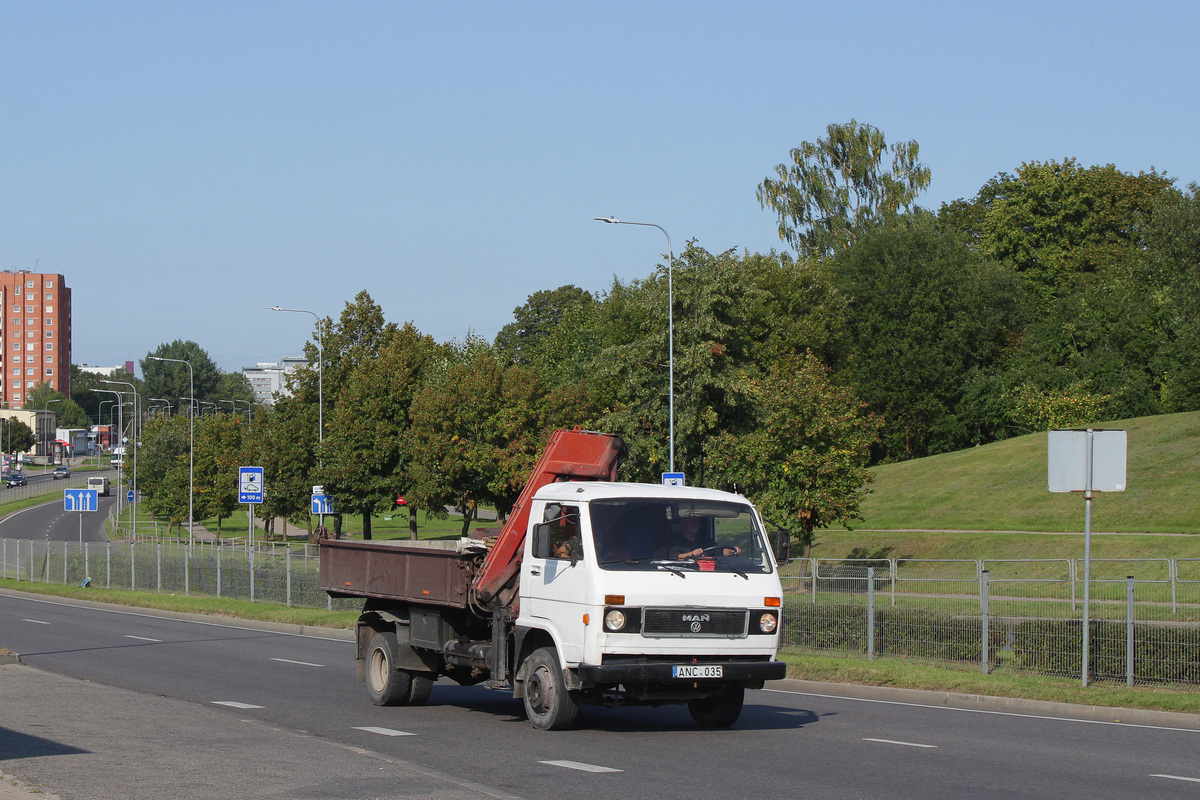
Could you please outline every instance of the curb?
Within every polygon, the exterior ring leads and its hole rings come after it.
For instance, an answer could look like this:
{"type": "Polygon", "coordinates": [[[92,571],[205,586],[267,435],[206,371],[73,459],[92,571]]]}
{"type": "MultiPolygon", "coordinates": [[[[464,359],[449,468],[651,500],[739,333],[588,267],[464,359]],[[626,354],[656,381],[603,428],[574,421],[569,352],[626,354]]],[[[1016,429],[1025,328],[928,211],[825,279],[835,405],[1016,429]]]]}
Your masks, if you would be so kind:
{"type": "Polygon", "coordinates": [[[15,653],[0,653],[0,666],[11,665],[17,665],[22,664],[20,655],[15,653]]]}
{"type": "Polygon", "coordinates": [[[1176,728],[1200,731],[1200,714],[1139,709],[1081,705],[1057,702],[995,696],[853,684],[840,684],[794,679],[767,682],[766,689],[861,700],[887,702],[996,713],[1051,717],[1094,722],[1176,728]]]}

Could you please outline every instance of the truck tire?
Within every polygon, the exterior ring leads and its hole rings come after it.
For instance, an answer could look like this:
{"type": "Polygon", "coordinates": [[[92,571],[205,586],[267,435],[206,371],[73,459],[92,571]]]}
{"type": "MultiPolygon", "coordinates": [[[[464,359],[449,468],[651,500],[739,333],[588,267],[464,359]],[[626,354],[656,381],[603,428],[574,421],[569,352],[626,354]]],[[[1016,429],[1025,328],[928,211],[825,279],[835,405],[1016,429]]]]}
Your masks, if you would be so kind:
{"type": "Polygon", "coordinates": [[[523,694],[526,714],[533,727],[538,730],[561,730],[569,728],[574,722],[578,712],[578,704],[566,688],[555,651],[550,648],[540,648],[532,653],[528,660],[523,694]]]}
{"type": "Polygon", "coordinates": [[[399,651],[395,632],[377,632],[370,641],[366,661],[366,679],[367,687],[373,703],[380,706],[391,706],[404,704],[408,700],[411,690],[411,676],[406,672],[396,669],[399,651]]]}
{"type": "Polygon", "coordinates": [[[731,686],[707,698],[688,701],[687,706],[695,722],[702,727],[711,728],[729,727],[739,718],[744,702],[744,690],[741,686],[735,687],[731,686]]]}
{"type": "Polygon", "coordinates": [[[410,673],[410,690],[406,699],[406,704],[415,706],[425,704],[428,700],[430,696],[434,682],[433,677],[427,673],[410,673]]]}

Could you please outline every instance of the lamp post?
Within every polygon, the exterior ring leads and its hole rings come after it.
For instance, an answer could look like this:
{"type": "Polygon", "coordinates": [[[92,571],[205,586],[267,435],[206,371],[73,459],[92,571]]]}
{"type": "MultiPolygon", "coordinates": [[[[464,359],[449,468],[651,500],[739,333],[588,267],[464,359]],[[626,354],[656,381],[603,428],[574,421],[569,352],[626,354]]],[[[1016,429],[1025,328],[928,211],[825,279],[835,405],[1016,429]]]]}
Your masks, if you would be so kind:
{"type": "Polygon", "coordinates": [[[298,313],[304,313],[312,315],[317,322],[316,328],[318,341],[318,391],[319,411],[318,444],[323,444],[323,347],[320,322],[320,318],[314,311],[299,309],[289,309],[278,306],[264,307],[271,311],[298,313]]]}
{"type": "MultiPolygon", "coordinates": [[[[139,439],[139,396],[135,387],[131,382],[103,380],[100,382],[112,385],[121,385],[129,387],[132,396],[133,420],[131,427],[132,431],[132,448],[133,452],[132,461],[133,472],[132,489],[134,498],[136,498],[137,486],[137,472],[136,468],[137,446],[139,439]]],[[[130,502],[131,522],[131,529],[134,540],[136,540],[136,514],[133,502],[130,502]]]]}
{"type": "Polygon", "coordinates": [[[151,402],[160,402],[166,405],[168,413],[170,417],[170,413],[173,406],[167,399],[161,398],[150,398],[151,402]]]}
{"type": "MultiPolygon", "coordinates": [[[[193,409],[189,405],[189,479],[188,514],[189,548],[193,545],[193,510],[194,488],[194,416],[193,409]]],[[[189,384],[190,400],[194,405],[194,373],[193,368],[189,361],[182,359],[175,359],[153,356],[148,356],[149,359],[164,362],[184,363],[189,369],[189,384]]]]}
{"type": "MultiPolygon", "coordinates": [[[[123,431],[123,410],[124,404],[121,398],[123,394],[116,390],[96,389],[94,391],[116,394],[117,400],[104,402],[112,402],[117,412],[118,421],[117,425],[118,437],[114,442],[119,440],[120,433],[123,431]]],[[[124,453],[122,453],[122,457],[118,465],[117,485],[120,487],[122,483],[122,473],[124,461],[124,453]]],[[[122,494],[118,489],[117,496],[117,519],[119,522],[122,506],[122,494]]],[[[111,408],[110,411],[110,439],[112,439],[111,432],[112,427],[111,418],[111,408]]],[[[115,448],[115,442],[111,447],[115,448]]]]}
{"type": "Polygon", "coordinates": [[[663,233],[667,240],[668,246],[668,322],[669,328],[668,335],[669,403],[669,471],[675,472],[674,403],[673,335],[673,251],[670,236],[662,226],[652,223],[624,221],[609,215],[609,217],[595,217],[594,220],[612,224],[623,224],[658,228],[663,233]]]}

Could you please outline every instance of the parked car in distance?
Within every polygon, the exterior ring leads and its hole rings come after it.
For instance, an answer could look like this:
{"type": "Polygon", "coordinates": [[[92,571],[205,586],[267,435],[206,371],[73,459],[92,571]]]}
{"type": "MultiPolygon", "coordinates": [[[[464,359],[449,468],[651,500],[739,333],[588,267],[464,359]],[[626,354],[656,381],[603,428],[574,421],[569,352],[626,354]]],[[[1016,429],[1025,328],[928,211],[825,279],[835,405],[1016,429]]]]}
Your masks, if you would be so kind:
{"type": "Polygon", "coordinates": [[[23,473],[14,473],[9,476],[6,483],[7,487],[15,487],[28,485],[28,481],[26,477],[23,473]]]}
{"type": "Polygon", "coordinates": [[[53,477],[56,480],[62,478],[69,478],[71,474],[69,467],[66,465],[59,465],[54,468],[53,477]]]}

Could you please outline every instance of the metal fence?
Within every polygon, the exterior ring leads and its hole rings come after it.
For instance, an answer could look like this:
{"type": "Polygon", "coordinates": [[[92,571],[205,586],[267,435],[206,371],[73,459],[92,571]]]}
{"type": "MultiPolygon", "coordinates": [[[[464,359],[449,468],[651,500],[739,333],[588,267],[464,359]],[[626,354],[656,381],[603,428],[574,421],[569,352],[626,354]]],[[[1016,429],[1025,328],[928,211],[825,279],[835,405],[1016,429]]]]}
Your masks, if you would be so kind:
{"type": "Polygon", "coordinates": [[[331,600],[319,587],[319,554],[316,545],[256,541],[253,546],[238,538],[209,542],[142,538],[99,543],[0,538],[0,577],[26,581],[188,595],[221,597],[295,606],[353,610],[361,607],[361,601],[350,599],[331,600]]]}
{"type": "Polygon", "coordinates": [[[921,559],[798,559],[784,566],[785,605],[783,647],[804,651],[823,651],[872,659],[883,656],[903,657],[939,665],[1018,674],[1048,674],[1090,681],[1120,681],[1129,684],[1200,685],[1200,559],[1091,559],[1088,672],[1083,674],[1083,560],[1071,559],[919,560],[921,559]]]}
{"type": "MultiPolygon", "coordinates": [[[[1082,679],[1082,613],[1083,561],[1074,559],[932,560],[884,559],[797,559],[782,567],[785,608],[782,647],[793,652],[827,652],[864,658],[901,657],[942,666],[1018,674],[1045,674],[1082,679]]],[[[353,598],[332,600],[319,589],[319,549],[312,544],[249,543],[240,539],[194,542],[147,538],[98,544],[0,538],[0,577],[21,580],[161,592],[351,610],[361,607],[353,598]]],[[[1130,684],[1200,686],[1200,559],[1162,558],[1134,560],[1092,559],[1088,681],[1118,681],[1130,684]]]]}

